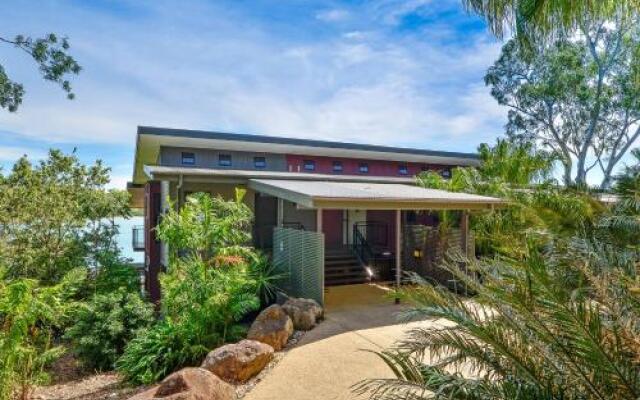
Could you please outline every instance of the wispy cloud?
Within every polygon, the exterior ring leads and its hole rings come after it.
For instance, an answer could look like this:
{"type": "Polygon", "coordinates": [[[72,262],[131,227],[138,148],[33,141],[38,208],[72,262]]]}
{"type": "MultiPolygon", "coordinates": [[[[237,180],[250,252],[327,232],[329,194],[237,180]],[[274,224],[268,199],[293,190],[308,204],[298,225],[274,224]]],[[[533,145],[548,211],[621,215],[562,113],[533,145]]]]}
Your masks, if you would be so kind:
{"type": "MultiPolygon", "coordinates": [[[[482,75],[498,54],[499,46],[483,29],[468,25],[475,19],[462,12],[458,1],[379,0],[358,4],[333,2],[331,7],[301,6],[295,2],[264,3],[259,1],[250,7],[239,2],[171,1],[139,2],[120,0],[116,9],[105,3],[80,3],[71,1],[46,3],[26,17],[24,7],[7,7],[3,32],[35,34],[50,30],[67,34],[84,71],[74,83],[77,99],[69,103],[58,89],[41,81],[31,63],[9,48],[0,48],[0,56],[10,73],[27,86],[25,103],[18,114],[0,113],[0,128],[45,143],[88,144],[91,151],[103,144],[130,154],[133,148],[136,125],[152,125],[311,137],[470,151],[482,140],[491,140],[501,129],[505,116],[481,84],[482,75]]],[[[121,154],[95,154],[112,164],[123,162],[121,154]]],[[[130,169],[129,164],[116,172],[123,177],[130,169]]]]}

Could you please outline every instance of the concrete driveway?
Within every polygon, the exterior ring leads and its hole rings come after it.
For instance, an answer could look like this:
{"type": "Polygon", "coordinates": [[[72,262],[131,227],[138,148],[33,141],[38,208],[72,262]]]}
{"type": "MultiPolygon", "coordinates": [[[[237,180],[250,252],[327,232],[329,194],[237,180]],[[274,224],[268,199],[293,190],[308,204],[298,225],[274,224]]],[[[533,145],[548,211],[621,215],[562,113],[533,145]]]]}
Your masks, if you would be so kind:
{"type": "Polygon", "coordinates": [[[307,333],[296,346],[288,350],[283,359],[244,398],[248,400],[281,400],[285,399],[306,400],[337,400],[358,398],[351,392],[350,386],[364,379],[371,378],[393,377],[391,372],[377,356],[363,350],[379,350],[387,348],[403,336],[404,332],[413,325],[434,323],[429,321],[416,322],[409,324],[400,324],[397,320],[397,314],[404,306],[393,304],[393,300],[385,297],[385,292],[381,287],[370,285],[330,287],[325,297],[326,313],[325,320],[313,330],[307,333]]]}

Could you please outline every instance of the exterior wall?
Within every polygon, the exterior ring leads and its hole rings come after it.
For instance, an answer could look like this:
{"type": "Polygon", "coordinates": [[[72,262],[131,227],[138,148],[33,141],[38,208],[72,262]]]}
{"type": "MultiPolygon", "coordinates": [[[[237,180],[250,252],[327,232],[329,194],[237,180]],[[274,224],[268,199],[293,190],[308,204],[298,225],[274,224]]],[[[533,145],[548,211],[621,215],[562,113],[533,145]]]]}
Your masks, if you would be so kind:
{"type": "Polygon", "coordinates": [[[160,165],[167,166],[186,166],[182,164],[182,152],[190,152],[195,154],[195,164],[187,166],[194,167],[220,169],[259,170],[276,171],[286,171],[286,158],[284,154],[244,152],[240,151],[232,151],[208,149],[170,147],[162,147],[160,151],[160,165]],[[218,165],[218,157],[220,154],[231,155],[232,165],[228,167],[218,165]],[[255,168],[254,161],[254,157],[265,157],[266,163],[266,168],[255,168]]]}
{"type": "Polygon", "coordinates": [[[434,170],[438,171],[445,170],[450,170],[449,166],[434,165],[418,163],[405,163],[393,161],[379,160],[355,159],[313,156],[295,155],[286,155],[287,170],[291,172],[304,172],[328,174],[335,174],[373,176],[404,176],[399,173],[399,165],[407,165],[407,176],[414,176],[425,170],[434,170]],[[304,171],[304,160],[311,160],[315,161],[315,171],[304,171]],[[333,165],[334,161],[341,161],[343,168],[343,172],[333,172],[333,165]],[[359,173],[359,167],[362,162],[368,164],[369,172],[365,174],[359,173]]]}
{"type": "MultiPolygon", "coordinates": [[[[248,189],[245,185],[225,183],[197,183],[185,182],[182,189],[183,197],[180,202],[183,203],[188,194],[201,192],[208,193],[214,196],[220,195],[224,200],[233,200],[235,197],[235,188],[242,188],[246,190],[246,193],[243,200],[253,211],[255,204],[255,193],[252,189],[248,189]]],[[[172,184],[172,194],[176,193],[175,184],[172,184]]]]}
{"type": "Polygon", "coordinates": [[[316,231],[316,214],[315,210],[309,209],[298,209],[296,204],[288,201],[283,201],[283,223],[299,223],[303,225],[305,230],[310,231],[316,231]]]}

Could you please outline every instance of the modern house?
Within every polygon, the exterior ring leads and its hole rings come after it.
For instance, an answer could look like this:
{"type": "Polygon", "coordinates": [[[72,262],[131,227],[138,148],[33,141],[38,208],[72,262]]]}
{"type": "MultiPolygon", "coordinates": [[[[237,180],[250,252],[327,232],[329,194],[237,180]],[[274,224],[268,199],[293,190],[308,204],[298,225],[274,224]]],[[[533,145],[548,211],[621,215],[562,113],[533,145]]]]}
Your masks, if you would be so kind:
{"type": "Polygon", "coordinates": [[[144,209],[144,245],[147,289],[152,299],[159,299],[158,273],[167,267],[167,251],[155,236],[154,228],[171,203],[179,208],[191,192],[207,192],[231,199],[237,186],[247,189],[245,201],[255,212],[253,236],[255,246],[273,254],[274,259],[288,268],[293,291],[311,291],[320,301],[325,286],[360,283],[373,279],[399,281],[403,265],[428,259],[429,228],[438,226],[437,210],[456,210],[456,242],[467,252],[472,246],[468,225],[468,211],[495,207],[501,200],[481,196],[415,187],[415,175],[429,169],[450,178],[452,167],[478,165],[479,161],[476,154],[266,136],[138,126],[133,179],[129,186],[135,202],[144,209]],[[416,227],[424,229],[416,236],[416,227]]]}

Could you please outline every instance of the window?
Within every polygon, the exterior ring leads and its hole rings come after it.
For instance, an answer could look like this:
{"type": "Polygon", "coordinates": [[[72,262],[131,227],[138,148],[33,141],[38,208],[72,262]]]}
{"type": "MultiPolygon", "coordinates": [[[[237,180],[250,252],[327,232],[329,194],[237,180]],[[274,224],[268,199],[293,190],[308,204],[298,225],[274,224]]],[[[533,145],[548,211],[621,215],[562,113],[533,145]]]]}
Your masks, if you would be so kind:
{"type": "Polygon", "coordinates": [[[441,176],[444,178],[451,178],[451,170],[449,169],[444,169],[442,170],[441,171],[441,176]]]}
{"type": "Polygon", "coordinates": [[[407,175],[408,173],[408,166],[405,164],[399,164],[398,169],[398,173],[401,175],[407,175]]]}
{"type": "Polygon", "coordinates": [[[315,169],[315,161],[311,160],[304,160],[303,165],[304,163],[304,170],[309,171],[314,171],[315,169]]]}
{"type": "Polygon", "coordinates": [[[191,152],[182,152],[181,157],[181,161],[183,165],[195,165],[195,153],[191,152]]]}
{"type": "Polygon", "coordinates": [[[266,158],[264,157],[254,157],[254,167],[258,169],[266,168],[266,158]]]}
{"type": "Polygon", "coordinates": [[[368,173],[369,171],[369,167],[367,163],[360,163],[359,166],[359,172],[362,173],[368,173]]]}
{"type": "Polygon", "coordinates": [[[333,172],[335,172],[339,173],[343,171],[343,166],[341,161],[333,161],[333,172]]]}
{"type": "Polygon", "coordinates": [[[231,155],[227,154],[219,154],[218,159],[218,165],[221,166],[228,167],[232,165],[232,160],[231,155]]]}

